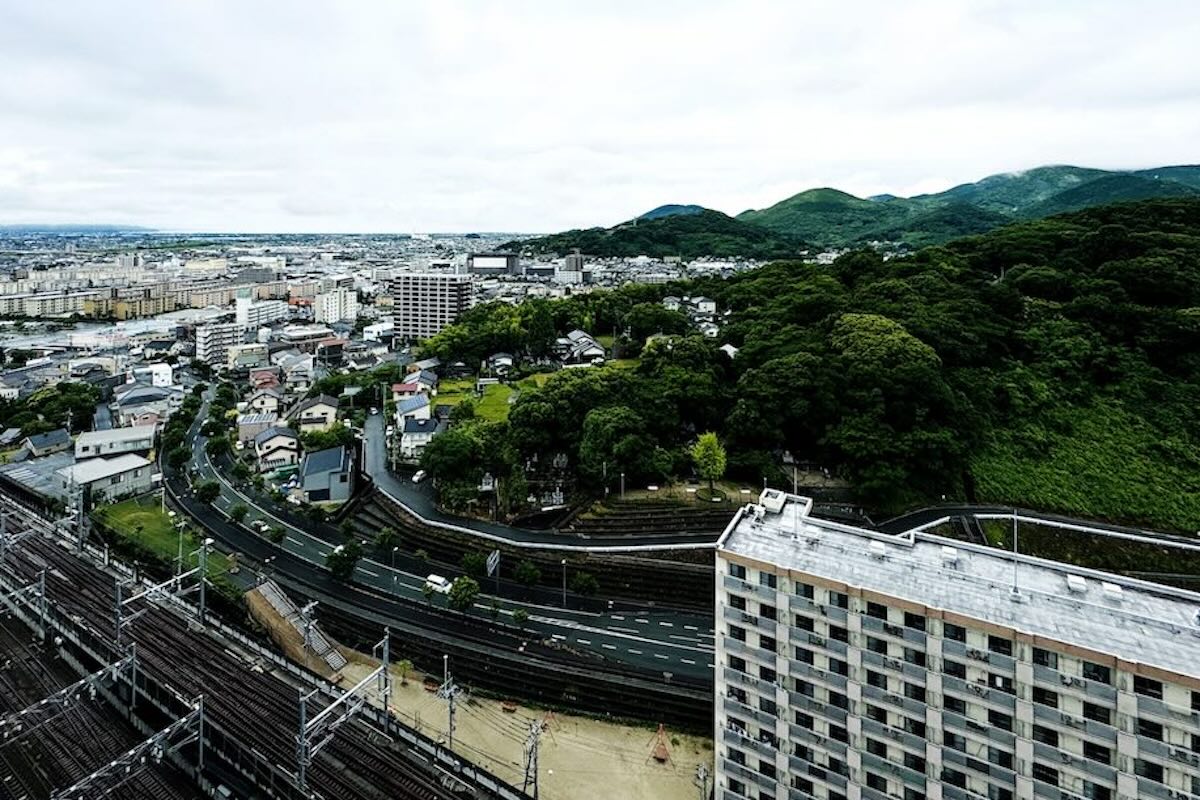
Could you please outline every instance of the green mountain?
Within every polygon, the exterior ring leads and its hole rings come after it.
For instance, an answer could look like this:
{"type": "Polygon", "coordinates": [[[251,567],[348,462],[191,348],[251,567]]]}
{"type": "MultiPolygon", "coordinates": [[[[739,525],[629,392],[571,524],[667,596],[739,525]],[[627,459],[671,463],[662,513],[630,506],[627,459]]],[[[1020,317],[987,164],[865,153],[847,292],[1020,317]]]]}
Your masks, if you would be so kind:
{"type": "Polygon", "coordinates": [[[1020,216],[1028,218],[1038,218],[1113,203],[1167,197],[1200,197],[1200,188],[1195,188],[1173,180],[1161,180],[1130,174],[1109,174],[1058,193],[1034,205],[1022,209],[1020,216]]]}
{"type": "Polygon", "coordinates": [[[671,216],[680,215],[687,215],[698,214],[707,210],[703,207],[698,205],[689,205],[667,204],[655,208],[639,216],[638,219],[644,220],[655,219],[671,216]]]}
{"type": "Polygon", "coordinates": [[[703,256],[773,259],[795,257],[808,248],[802,239],[791,234],[774,232],[760,226],[735,219],[716,211],[702,209],[698,212],[678,214],[649,219],[635,219],[607,229],[597,228],[574,230],[532,239],[512,241],[501,246],[501,250],[516,249],[527,253],[560,255],[578,251],[595,257],[677,256],[692,258],[703,256]]]}
{"type": "Polygon", "coordinates": [[[1065,165],[1057,165],[989,176],[973,183],[961,184],[945,191],[906,198],[878,195],[866,200],[831,189],[807,190],[765,209],[744,211],[737,219],[801,237],[823,247],[843,247],[871,241],[900,241],[916,246],[938,243],[962,236],[981,233],[1012,221],[1035,218],[1107,204],[1161,197],[1193,196],[1200,187],[1200,166],[1171,166],[1131,172],[1119,172],[1065,165]]]}

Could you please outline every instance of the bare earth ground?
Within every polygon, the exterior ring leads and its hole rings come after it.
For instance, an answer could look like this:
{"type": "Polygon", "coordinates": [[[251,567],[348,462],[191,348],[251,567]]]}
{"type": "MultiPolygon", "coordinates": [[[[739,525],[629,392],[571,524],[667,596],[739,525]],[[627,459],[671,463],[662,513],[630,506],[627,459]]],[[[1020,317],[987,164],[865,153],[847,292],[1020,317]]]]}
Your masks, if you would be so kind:
{"type": "MultiPolygon", "coordinates": [[[[499,701],[461,696],[456,705],[454,751],[520,788],[524,777],[523,750],[532,723],[548,723],[541,737],[539,756],[539,795],[550,800],[691,800],[699,794],[693,782],[697,765],[704,763],[712,773],[713,757],[710,739],[666,732],[666,742],[671,754],[668,763],[660,764],[650,757],[657,738],[653,729],[614,724],[577,716],[544,712],[519,706],[514,714],[504,712],[499,701]]],[[[447,726],[447,703],[423,687],[424,675],[410,674],[407,686],[401,686],[398,673],[394,676],[391,702],[397,717],[431,737],[444,739],[447,726]]],[[[351,665],[343,670],[346,685],[352,685],[376,667],[377,663],[355,652],[351,665]]]]}
{"type": "MultiPolygon", "coordinates": [[[[699,794],[693,782],[698,764],[705,764],[711,775],[714,766],[710,739],[668,732],[663,736],[670,755],[667,763],[659,763],[650,756],[659,739],[655,730],[518,707],[514,713],[505,712],[499,701],[461,695],[456,704],[454,751],[520,788],[524,777],[524,748],[532,724],[544,723],[539,752],[539,795],[548,800],[690,800],[699,794]]],[[[410,672],[405,686],[394,665],[390,705],[396,717],[432,738],[446,740],[447,702],[424,688],[424,675],[410,672]]],[[[304,662],[304,639],[254,590],[246,595],[252,616],[265,626],[286,657],[298,663],[304,662]]],[[[340,673],[326,677],[343,686],[353,686],[377,667],[379,662],[364,654],[340,646],[350,663],[340,673]]],[[[329,672],[320,658],[310,657],[309,666],[329,672]]]]}

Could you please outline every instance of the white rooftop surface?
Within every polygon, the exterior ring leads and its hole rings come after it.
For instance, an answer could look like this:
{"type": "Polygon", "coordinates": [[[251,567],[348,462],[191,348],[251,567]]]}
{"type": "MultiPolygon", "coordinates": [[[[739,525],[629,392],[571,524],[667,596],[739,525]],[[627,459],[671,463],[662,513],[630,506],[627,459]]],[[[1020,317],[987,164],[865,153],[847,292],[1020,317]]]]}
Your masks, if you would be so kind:
{"type": "Polygon", "coordinates": [[[803,505],[790,496],[779,514],[767,511],[757,524],[752,511],[743,510],[719,542],[719,550],[888,595],[1112,655],[1129,662],[1141,663],[1188,675],[1200,675],[1200,594],[1055,562],[1022,556],[1015,559],[1022,603],[1011,599],[1014,558],[1006,552],[917,533],[914,545],[893,537],[803,515],[803,505]],[[948,564],[942,547],[949,545],[957,549],[957,565],[948,564]],[[1070,574],[1086,580],[1086,593],[1078,593],[1079,581],[1068,584],[1070,574]],[[1120,599],[1111,598],[1112,589],[1101,583],[1120,586],[1120,599]],[[886,542],[882,559],[872,542],[886,542]]]}
{"type": "Polygon", "coordinates": [[[137,468],[149,466],[152,462],[136,454],[129,453],[111,458],[93,458],[56,471],[65,478],[70,478],[73,473],[73,478],[76,483],[87,483],[124,473],[137,468]]]}
{"type": "Polygon", "coordinates": [[[98,431],[91,431],[79,434],[76,440],[76,446],[83,444],[89,445],[101,443],[136,441],[148,438],[152,440],[155,432],[154,426],[144,425],[142,426],[124,427],[98,431]]]}

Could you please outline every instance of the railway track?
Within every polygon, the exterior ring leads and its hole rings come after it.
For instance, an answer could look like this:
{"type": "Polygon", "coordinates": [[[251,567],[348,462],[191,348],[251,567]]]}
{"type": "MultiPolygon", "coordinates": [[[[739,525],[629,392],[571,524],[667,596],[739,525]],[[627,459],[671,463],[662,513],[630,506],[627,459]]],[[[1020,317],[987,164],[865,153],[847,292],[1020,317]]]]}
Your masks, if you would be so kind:
{"type": "MultiPolygon", "coordinates": [[[[144,676],[168,687],[181,697],[204,695],[208,746],[232,743],[258,758],[252,768],[257,782],[284,797],[301,797],[291,786],[296,756],[295,738],[299,725],[299,688],[257,664],[245,661],[214,638],[189,630],[184,618],[157,605],[147,605],[145,613],[127,626],[122,640],[137,643],[140,670],[144,676]]],[[[309,784],[315,797],[342,800],[438,800],[459,796],[443,787],[442,776],[432,772],[429,762],[356,719],[345,725],[309,768],[309,784]]],[[[8,555],[8,566],[21,580],[30,581],[43,567],[47,567],[47,596],[64,614],[111,643],[114,626],[114,578],[68,553],[59,545],[34,536],[8,555]]]]}

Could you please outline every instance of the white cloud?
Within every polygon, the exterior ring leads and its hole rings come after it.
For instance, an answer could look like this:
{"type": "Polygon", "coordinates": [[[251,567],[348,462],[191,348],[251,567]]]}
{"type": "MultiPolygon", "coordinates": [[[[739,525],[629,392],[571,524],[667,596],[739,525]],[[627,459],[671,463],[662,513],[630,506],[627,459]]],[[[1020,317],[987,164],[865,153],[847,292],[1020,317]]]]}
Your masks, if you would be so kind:
{"type": "Polygon", "coordinates": [[[7,3],[0,41],[0,222],[126,222],[185,230],[548,230],[617,222],[663,202],[699,202],[734,214],[818,185],[864,194],[935,190],[992,173],[1051,163],[1136,167],[1196,161],[1200,129],[1200,17],[1189,3],[1159,2],[757,2],[366,2],[346,4],[167,3],[7,3]]]}

